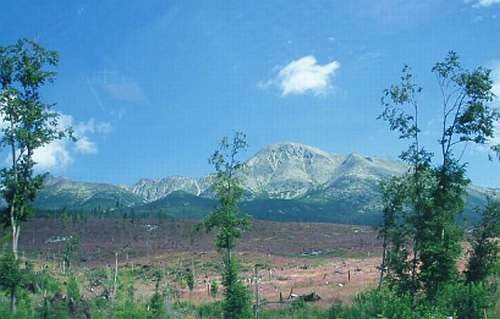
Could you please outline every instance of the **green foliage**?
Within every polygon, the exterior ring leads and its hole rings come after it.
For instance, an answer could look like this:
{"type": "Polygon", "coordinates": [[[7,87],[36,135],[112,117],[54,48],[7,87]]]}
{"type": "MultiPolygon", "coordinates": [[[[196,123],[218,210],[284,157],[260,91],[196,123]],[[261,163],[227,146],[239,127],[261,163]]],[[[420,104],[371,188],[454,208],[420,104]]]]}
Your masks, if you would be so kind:
{"type": "Polygon", "coordinates": [[[220,318],[223,316],[223,312],[222,303],[220,302],[213,302],[215,303],[206,304],[199,306],[196,314],[198,318],[220,318]]]}
{"type": "Polygon", "coordinates": [[[19,237],[21,223],[26,221],[32,210],[31,205],[42,185],[44,176],[34,174],[33,170],[35,163],[33,159],[33,154],[36,149],[72,133],[69,128],[62,131],[58,128],[58,114],[50,110],[52,106],[42,101],[38,90],[45,84],[54,80],[55,72],[49,70],[58,63],[57,51],[48,51],[33,41],[22,39],[15,44],[5,47],[0,47],[0,114],[5,125],[1,129],[2,137],[0,141],[0,147],[6,147],[10,155],[10,165],[0,171],[2,194],[7,204],[1,215],[3,224],[12,229],[12,249],[17,259],[17,245],[19,237]]]}
{"type": "MultiPolygon", "coordinates": [[[[339,304],[334,305],[330,310],[327,318],[346,319],[371,318],[398,319],[446,319],[450,318],[463,319],[475,319],[484,318],[485,309],[491,308],[492,304],[491,291],[485,286],[481,284],[474,284],[455,283],[444,286],[436,295],[438,297],[432,301],[425,299],[419,299],[417,303],[412,296],[405,294],[397,293],[387,287],[383,287],[380,289],[368,291],[357,296],[350,307],[339,304]]],[[[490,314],[492,318],[494,314],[490,314]]]]}
{"type": "Polygon", "coordinates": [[[237,176],[237,171],[243,167],[243,163],[237,158],[238,154],[247,147],[245,136],[241,133],[236,133],[231,143],[227,137],[224,137],[220,143],[219,149],[211,156],[209,162],[214,165],[216,172],[215,179],[213,185],[219,204],[217,208],[205,219],[204,224],[207,230],[217,229],[215,245],[220,250],[231,250],[235,247],[236,242],[241,236],[242,232],[248,229],[250,225],[250,221],[248,215],[242,215],[239,211],[238,203],[243,193],[240,183],[237,176]]]}
{"type": "Polygon", "coordinates": [[[49,294],[53,294],[60,293],[61,291],[61,285],[56,279],[51,276],[46,266],[40,271],[36,272],[33,277],[34,279],[35,286],[39,287],[40,291],[45,295],[49,294]]]}
{"type": "Polygon", "coordinates": [[[152,315],[152,318],[158,318],[164,314],[165,313],[162,295],[161,295],[159,291],[155,291],[149,302],[149,310],[152,315]]]}
{"type": "MultiPolygon", "coordinates": [[[[18,293],[18,309],[15,315],[11,314],[6,300],[0,298],[0,318],[62,318],[120,318],[194,318],[219,319],[224,317],[231,318],[249,318],[253,316],[249,308],[236,303],[249,297],[246,290],[240,283],[233,286],[229,300],[199,305],[195,305],[185,302],[178,302],[167,308],[164,302],[165,296],[158,287],[150,299],[145,301],[136,300],[127,293],[129,286],[120,284],[116,300],[112,304],[100,295],[89,299],[78,298],[78,289],[79,283],[76,276],[71,275],[67,278],[68,282],[67,292],[68,298],[64,299],[58,291],[32,294],[22,287],[18,293]],[[229,303],[235,307],[228,309],[229,303]]],[[[259,313],[260,319],[282,319],[286,318],[303,319],[320,319],[335,318],[348,319],[371,318],[402,319],[443,319],[451,317],[458,319],[483,318],[485,311],[488,318],[496,317],[491,309],[494,302],[494,287],[489,284],[456,282],[442,287],[436,295],[436,299],[432,301],[420,296],[416,299],[408,294],[400,293],[384,285],[380,289],[370,290],[356,296],[351,305],[334,304],[330,309],[322,309],[298,299],[288,306],[277,309],[262,309],[259,313]]],[[[129,281],[124,277],[123,282],[129,281]]]]}
{"type": "Polygon", "coordinates": [[[466,163],[461,163],[461,156],[455,156],[455,149],[460,144],[470,142],[484,145],[493,135],[494,122],[499,119],[499,113],[489,105],[493,98],[490,72],[482,68],[469,71],[462,68],[456,53],[450,52],[443,62],[436,63],[432,71],[436,75],[442,96],[442,112],[440,136],[438,140],[442,161],[438,166],[433,163],[434,156],[423,147],[420,140],[419,116],[421,112],[417,97],[422,89],[414,84],[410,67],[404,66],[401,82],[384,91],[382,102],[385,109],[379,118],[387,121],[391,130],[398,132],[400,139],[409,141],[408,149],[402,152],[400,156],[409,166],[408,172],[402,178],[395,178],[383,185],[384,223],[380,233],[384,241],[384,255],[381,269],[393,287],[397,286],[400,292],[409,293],[414,297],[417,292],[422,292],[432,299],[443,286],[453,282],[458,278],[457,261],[461,253],[460,242],[463,236],[463,231],[456,221],[458,214],[464,210],[464,199],[469,181],[466,176],[466,163]]]}
{"type": "Polygon", "coordinates": [[[435,303],[439,309],[442,309],[443,313],[447,313],[458,319],[480,318],[484,318],[484,314],[487,309],[491,309],[494,305],[494,295],[493,288],[484,283],[456,283],[444,286],[436,296],[435,303]]]}
{"type": "Polygon", "coordinates": [[[405,319],[420,318],[416,316],[415,309],[412,307],[411,298],[407,295],[396,293],[388,289],[379,289],[360,294],[354,300],[352,307],[346,307],[339,304],[333,306],[330,312],[330,317],[335,319],[340,318],[344,319],[367,318],[405,319]]]}
{"type": "Polygon", "coordinates": [[[164,304],[163,301],[163,297],[160,290],[160,284],[163,276],[161,272],[156,270],[155,275],[155,282],[156,280],[155,287],[155,291],[149,302],[148,307],[148,309],[152,316],[152,318],[158,318],[165,314],[164,304]]]}
{"type": "Polygon", "coordinates": [[[472,248],[466,272],[466,281],[471,283],[485,281],[487,277],[494,274],[494,268],[498,261],[498,257],[500,250],[498,242],[498,238],[500,235],[500,201],[498,200],[489,199],[488,203],[484,210],[481,224],[474,230],[471,244],[472,248]]]}
{"type": "Polygon", "coordinates": [[[26,274],[21,267],[19,262],[12,253],[5,253],[0,256],[0,288],[9,292],[14,291],[23,284],[26,274]]]}
{"type": "Polygon", "coordinates": [[[209,162],[214,165],[216,173],[214,181],[214,188],[219,204],[215,210],[205,219],[204,226],[209,231],[216,228],[216,233],[215,246],[220,251],[223,256],[224,268],[222,275],[222,283],[225,288],[224,294],[225,298],[223,304],[224,319],[228,319],[241,318],[242,319],[251,317],[250,297],[249,293],[244,285],[239,281],[237,264],[235,259],[232,255],[233,250],[242,233],[250,227],[250,217],[240,214],[238,204],[243,192],[236,173],[243,167],[243,163],[237,158],[240,152],[247,147],[246,138],[244,134],[237,132],[234,136],[231,143],[227,137],[223,138],[218,149],[210,158],[209,162]]]}
{"type": "MultiPolygon", "coordinates": [[[[51,69],[58,63],[58,54],[54,51],[48,51],[33,41],[22,39],[15,44],[5,47],[0,47],[0,116],[4,124],[1,129],[0,147],[6,148],[10,156],[9,165],[0,170],[0,178],[1,192],[7,206],[1,210],[0,221],[3,225],[11,229],[12,250],[15,260],[18,256],[18,244],[22,223],[27,220],[32,211],[32,203],[43,185],[44,175],[34,175],[35,162],[33,156],[36,149],[72,133],[70,127],[61,131],[58,127],[58,113],[51,111],[51,105],[45,103],[41,100],[39,89],[45,84],[54,80],[55,74],[51,69]]],[[[11,312],[16,313],[16,289],[11,287],[11,312]]]]}
{"type": "Polygon", "coordinates": [[[77,279],[74,275],[70,275],[67,285],[67,298],[72,301],[75,302],[80,300],[81,298],[79,285],[77,279]]]}
{"type": "Polygon", "coordinates": [[[395,177],[382,183],[384,209],[383,207],[384,218],[383,224],[379,231],[380,235],[383,239],[383,250],[382,263],[380,268],[381,272],[381,278],[385,276],[389,283],[401,291],[407,291],[413,286],[411,280],[411,265],[407,262],[410,254],[407,243],[411,235],[411,229],[409,229],[404,217],[407,212],[403,208],[407,194],[405,177],[395,177]]]}
{"type": "Polygon", "coordinates": [[[185,276],[186,283],[189,290],[191,291],[194,289],[195,281],[194,275],[192,269],[188,268],[190,269],[186,269],[185,276]]]}
{"type": "Polygon", "coordinates": [[[222,284],[224,285],[225,289],[224,293],[225,297],[223,304],[224,316],[225,319],[241,318],[242,319],[249,318],[253,315],[250,307],[251,299],[249,291],[241,282],[238,277],[238,268],[234,258],[226,262],[225,268],[223,274],[222,284]]]}
{"type": "Polygon", "coordinates": [[[218,293],[219,285],[217,281],[218,280],[212,279],[210,283],[210,294],[212,298],[216,298],[218,293]]]}
{"type": "Polygon", "coordinates": [[[23,267],[13,253],[5,253],[0,256],[0,289],[6,291],[10,296],[10,308],[12,313],[16,313],[17,305],[18,302],[17,297],[19,291],[23,291],[20,289],[25,285],[31,281],[28,279],[33,279],[31,271],[31,266],[27,264],[23,267]]]}
{"type": "Polygon", "coordinates": [[[80,246],[80,242],[78,237],[76,236],[69,236],[69,237],[64,243],[63,257],[63,261],[65,265],[66,270],[69,270],[71,266],[71,262],[74,258],[76,252],[77,253],[78,251],[80,246]]]}
{"type": "Polygon", "coordinates": [[[132,319],[157,318],[152,315],[147,309],[144,305],[138,303],[127,302],[123,303],[120,303],[115,306],[112,312],[113,318],[120,319],[132,319]]]}

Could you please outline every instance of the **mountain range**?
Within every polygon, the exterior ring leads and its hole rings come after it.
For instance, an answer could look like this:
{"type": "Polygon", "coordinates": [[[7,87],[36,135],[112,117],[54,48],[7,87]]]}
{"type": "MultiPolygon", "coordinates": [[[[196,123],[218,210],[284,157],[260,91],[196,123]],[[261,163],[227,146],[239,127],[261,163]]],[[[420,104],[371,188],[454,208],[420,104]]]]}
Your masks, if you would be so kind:
{"type": "MultiPolygon", "coordinates": [[[[247,160],[244,168],[237,173],[244,190],[244,199],[241,204],[241,210],[258,218],[275,220],[333,222],[371,224],[379,222],[381,214],[381,198],[379,184],[381,180],[404,173],[406,169],[402,162],[353,153],[348,155],[332,154],[310,146],[296,143],[282,143],[268,146],[247,160]]],[[[58,210],[62,209],[83,211],[96,210],[119,210],[146,214],[160,211],[173,216],[187,218],[203,218],[216,204],[211,186],[212,176],[196,178],[181,176],[172,176],[159,179],[142,179],[132,186],[121,186],[109,184],[78,182],[59,177],[49,176],[35,203],[36,207],[42,210],[58,210]]],[[[469,186],[465,215],[474,220],[474,208],[483,204],[487,195],[496,195],[497,189],[469,186]]]]}

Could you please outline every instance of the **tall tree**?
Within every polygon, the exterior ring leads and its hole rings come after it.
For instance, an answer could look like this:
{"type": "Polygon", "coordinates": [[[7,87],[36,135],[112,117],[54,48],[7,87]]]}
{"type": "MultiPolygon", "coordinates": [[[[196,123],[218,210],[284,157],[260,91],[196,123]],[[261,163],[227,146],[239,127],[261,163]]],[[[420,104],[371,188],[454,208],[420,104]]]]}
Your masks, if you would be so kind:
{"type": "Polygon", "coordinates": [[[61,131],[58,127],[58,113],[51,110],[52,105],[43,102],[40,96],[39,91],[42,86],[53,81],[55,77],[55,72],[51,70],[58,62],[58,52],[47,50],[31,40],[21,39],[16,44],[0,48],[0,115],[2,122],[0,145],[7,148],[10,154],[10,165],[0,171],[3,196],[7,203],[7,207],[2,214],[4,224],[12,229],[12,252],[17,260],[18,254],[18,244],[22,221],[26,221],[31,211],[31,205],[42,185],[44,176],[35,174],[34,169],[35,162],[33,158],[35,150],[57,139],[63,138],[67,133],[71,134],[70,130],[61,131]]]}
{"type": "Polygon", "coordinates": [[[431,166],[432,154],[423,147],[420,138],[420,106],[418,102],[418,96],[423,89],[414,83],[413,75],[409,66],[405,65],[403,69],[399,84],[393,85],[388,89],[384,90],[381,101],[385,111],[377,118],[388,122],[390,129],[397,132],[401,140],[407,140],[409,144],[407,149],[402,152],[399,157],[408,165],[408,170],[402,178],[393,178],[384,185],[383,189],[384,211],[384,226],[381,234],[384,239],[385,250],[387,259],[382,262],[387,262],[383,269],[387,267],[387,275],[393,277],[393,283],[398,283],[401,289],[414,292],[418,289],[417,266],[420,262],[419,249],[421,242],[419,235],[423,227],[422,220],[423,213],[428,205],[429,179],[431,166]],[[410,264],[406,263],[411,260],[410,264]]]}
{"type": "Polygon", "coordinates": [[[422,146],[419,137],[419,111],[418,94],[422,91],[412,81],[413,77],[409,68],[405,66],[400,84],[393,86],[384,92],[382,103],[385,108],[380,118],[388,122],[391,130],[399,132],[399,139],[410,140],[408,149],[399,156],[410,166],[407,174],[401,179],[396,179],[384,188],[384,227],[382,228],[388,254],[383,262],[388,274],[405,272],[405,276],[399,275],[398,282],[403,284],[408,276],[412,279],[405,289],[413,293],[423,287],[429,298],[433,296],[443,284],[453,279],[457,273],[457,260],[460,254],[460,241],[463,233],[456,221],[457,214],[463,210],[466,187],[469,182],[465,174],[466,163],[460,160],[465,148],[457,154],[457,147],[471,143],[484,144],[492,137],[494,124],[499,118],[499,113],[489,106],[493,98],[490,71],[479,67],[472,71],[463,69],[455,52],[450,52],[443,62],[436,63],[432,70],[437,79],[442,97],[441,128],[439,143],[441,159],[438,165],[433,164],[433,155],[422,146]],[[404,181],[405,194],[403,199],[397,193],[401,188],[400,181],[404,181]],[[399,252],[409,253],[413,254],[411,258],[399,252]],[[395,264],[394,256],[398,258],[395,264]]]}
{"type": "Polygon", "coordinates": [[[224,313],[224,319],[247,318],[251,317],[250,296],[246,288],[239,280],[237,262],[233,254],[236,245],[243,232],[250,228],[250,220],[248,216],[240,213],[238,205],[243,193],[237,173],[245,164],[238,159],[239,154],[247,147],[246,136],[238,131],[231,139],[224,137],[220,143],[219,149],[214,152],[209,161],[215,168],[214,188],[219,204],[203,223],[208,231],[215,229],[216,233],[215,245],[223,257],[224,269],[222,275],[222,282],[225,288],[224,313]]]}
{"type": "Polygon", "coordinates": [[[463,210],[466,193],[466,187],[469,183],[466,173],[466,163],[462,161],[462,155],[468,143],[485,144],[494,134],[494,124],[499,118],[498,112],[490,106],[494,96],[492,92],[493,83],[490,70],[479,67],[471,71],[463,68],[456,53],[451,51],[443,61],[436,63],[432,70],[437,79],[442,99],[441,105],[442,115],[441,121],[442,127],[439,142],[441,153],[441,162],[434,170],[436,184],[432,196],[432,206],[424,214],[425,227],[422,231],[421,268],[421,275],[422,281],[431,298],[444,283],[453,279],[457,274],[457,261],[461,252],[460,242],[464,233],[456,223],[457,214],[463,210]]]}

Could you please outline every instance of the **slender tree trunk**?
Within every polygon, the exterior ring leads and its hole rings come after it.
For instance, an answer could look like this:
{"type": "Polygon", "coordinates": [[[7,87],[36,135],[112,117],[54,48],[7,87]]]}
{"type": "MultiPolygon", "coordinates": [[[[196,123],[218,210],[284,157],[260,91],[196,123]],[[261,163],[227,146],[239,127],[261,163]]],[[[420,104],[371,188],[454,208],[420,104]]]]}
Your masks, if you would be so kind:
{"type": "Polygon", "coordinates": [[[17,228],[15,242],[16,251],[16,255],[18,255],[19,251],[19,247],[18,249],[19,243],[19,239],[21,230],[21,226],[20,224],[15,228],[17,228]]]}
{"type": "Polygon", "coordinates": [[[117,285],[118,267],[118,252],[115,252],[115,267],[114,272],[113,289],[113,302],[115,301],[117,290],[117,285]]]}
{"type": "Polygon", "coordinates": [[[11,213],[11,220],[12,238],[12,252],[16,261],[18,258],[17,240],[18,236],[18,227],[16,224],[16,222],[14,217],[11,213]]]}
{"type": "Polygon", "coordinates": [[[232,259],[231,253],[231,249],[229,245],[229,243],[226,250],[227,250],[227,266],[229,267],[231,265],[232,259]]]}
{"type": "Polygon", "coordinates": [[[194,259],[192,258],[191,262],[191,266],[193,278],[195,283],[195,287],[196,285],[196,272],[195,268],[194,259]]]}
{"type": "MultiPolygon", "coordinates": [[[[411,279],[412,289],[413,289],[415,293],[417,289],[417,258],[418,256],[417,245],[418,229],[417,232],[414,236],[414,240],[412,249],[413,251],[412,264],[411,275],[411,279]]],[[[417,211],[417,213],[421,217],[420,212],[417,211]]],[[[416,295],[412,293],[413,297],[416,295]]]]}
{"type": "Polygon", "coordinates": [[[254,314],[257,319],[259,318],[260,302],[259,290],[258,271],[257,267],[255,267],[254,277],[255,279],[255,300],[256,298],[255,305],[255,312],[254,314]]]}
{"type": "MultiPolygon", "coordinates": [[[[18,254],[17,243],[18,237],[19,239],[18,233],[16,217],[16,193],[14,189],[13,197],[10,206],[10,219],[12,230],[12,251],[16,261],[18,258],[18,254]]],[[[16,149],[16,145],[13,139],[12,135],[9,142],[11,150],[12,160],[12,167],[14,175],[15,187],[18,187],[18,181],[17,162],[16,158],[17,154],[16,149]]],[[[14,124],[11,120],[10,125],[10,129],[14,132],[14,124]]]]}
{"type": "Polygon", "coordinates": [[[416,289],[416,281],[417,261],[418,251],[417,253],[418,236],[419,228],[418,223],[421,223],[422,211],[421,213],[422,203],[421,192],[422,188],[421,179],[421,162],[420,155],[419,128],[419,113],[418,104],[414,102],[414,107],[415,127],[418,129],[415,133],[415,139],[416,151],[414,164],[415,166],[414,177],[414,181],[416,189],[416,193],[415,212],[417,216],[416,229],[413,235],[413,252],[412,269],[412,273],[411,277],[413,289],[417,290],[416,289]]]}
{"type": "Polygon", "coordinates": [[[11,289],[10,308],[12,314],[16,314],[17,310],[16,303],[16,290],[17,289],[13,288],[11,289]]]}
{"type": "Polygon", "coordinates": [[[379,279],[378,288],[380,288],[383,282],[384,277],[384,273],[386,265],[386,259],[387,241],[385,234],[384,236],[383,245],[383,249],[382,260],[380,270],[380,275],[379,279]]]}

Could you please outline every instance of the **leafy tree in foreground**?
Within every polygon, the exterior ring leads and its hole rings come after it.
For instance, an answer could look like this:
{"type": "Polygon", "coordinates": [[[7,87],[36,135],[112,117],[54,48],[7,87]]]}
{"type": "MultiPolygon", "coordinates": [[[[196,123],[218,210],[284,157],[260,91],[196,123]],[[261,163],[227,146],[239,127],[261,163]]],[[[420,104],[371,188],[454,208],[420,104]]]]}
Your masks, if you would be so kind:
{"type": "Polygon", "coordinates": [[[406,196],[406,186],[404,177],[394,177],[389,180],[382,183],[384,208],[383,209],[383,224],[379,232],[383,242],[382,262],[380,268],[380,272],[379,289],[385,277],[392,285],[397,285],[403,291],[408,291],[411,277],[408,261],[410,254],[409,248],[407,246],[408,241],[411,234],[406,224],[403,224],[405,211],[403,210],[403,206],[406,196]]]}
{"type": "Polygon", "coordinates": [[[494,122],[499,119],[499,114],[488,105],[493,99],[490,71],[480,67],[472,71],[463,69],[456,53],[450,52],[443,62],[436,63],[432,70],[436,76],[442,96],[441,115],[441,129],[438,146],[442,154],[439,165],[433,165],[433,155],[422,146],[419,137],[420,128],[418,94],[422,91],[413,82],[413,77],[409,68],[405,66],[400,84],[393,86],[384,92],[382,103],[385,109],[380,118],[388,122],[390,129],[399,133],[399,138],[410,141],[409,148],[399,156],[410,166],[408,172],[400,179],[393,179],[384,188],[384,226],[381,233],[384,239],[387,251],[382,267],[398,286],[412,295],[421,289],[431,298],[445,285],[458,277],[457,260],[461,251],[460,242],[464,233],[456,223],[456,217],[463,210],[466,187],[469,182],[466,176],[465,163],[461,161],[461,154],[456,155],[458,146],[469,143],[484,144],[493,136],[494,122]],[[406,189],[403,195],[401,189],[406,189]]]}
{"type": "Polygon", "coordinates": [[[227,137],[223,138],[218,149],[210,158],[210,163],[214,165],[216,173],[213,187],[220,204],[204,221],[204,225],[208,231],[215,229],[216,233],[215,245],[223,257],[224,268],[222,275],[222,283],[225,288],[224,294],[225,298],[223,306],[225,319],[247,318],[251,316],[250,299],[249,293],[238,277],[238,268],[233,252],[242,233],[250,227],[250,221],[249,217],[239,212],[238,204],[243,192],[236,174],[245,165],[238,158],[239,153],[247,147],[245,135],[237,132],[231,142],[227,137]]]}
{"type": "Polygon", "coordinates": [[[0,256],[0,287],[8,292],[10,296],[10,307],[12,312],[16,312],[16,299],[17,291],[23,284],[25,280],[26,276],[25,271],[21,268],[19,260],[11,253],[6,253],[0,256]]]}
{"type": "MultiPolygon", "coordinates": [[[[18,244],[22,222],[26,221],[32,209],[31,205],[43,183],[43,175],[35,175],[34,170],[34,154],[35,150],[63,137],[67,134],[71,134],[71,130],[61,131],[58,127],[58,113],[51,111],[52,105],[44,103],[41,99],[39,89],[45,84],[54,81],[55,73],[49,69],[57,64],[59,55],[54,51],[49,51],[32,41],[24,39],[11,46],[0,47],[0,117],[2,122],[0,146],[6,148],[10,156],[9,165],[0,171],[0,182],[3,196],[8,206],[1,213],[2,223],[11,229],[13,257],[17,260],[18,256],[18,244]]],[[[13,297],[15,306],[15,293],[13,297]]]]}
{"type": "Polygon", "coordinates": [[[473,234],[471,255],[468,261],[467,269],[465,273],[467,283],[473,283],[482,282],[486,280],[489,275],[492,275],[495,265],[498,261],[500,249],[498,242],[498,238],[500,235],[500,200],[489,199],[486,207],[484,210],[481,224],[474,230],[473,234]]]}
{"type": "Polygon", "coordinates": [[[49,51],[32,41],[23,39],[12,45],[0,48],[0,115],[3,121],[2,130],[1,146],[7,147],[11,157],[9,167],[1,170],[1,181],[3,188],[3,194],[8,206],[4,211],[4,223],[12,229],[12,250],[17,259],[17,246],[22,222],[26,220],[31,210],[30,204],[34,199],[38,190],[42,187],[43,176],[34,174],[33,170],[35,163],[33,157],[35,150],[65,136],[65,132],[58,129],[58,114],[50,110],[52,105],[44,103],[40,98],[39,89],[45,84],[54,81],[55,73],[45,69],[56,66],[58,59],[57,51],[49,51]]]}
{"type": "Polygon", "coordinates": [[[385,272],[391,284],[398,286],[401,291],[415,293],[419,288],[418,275],[419,253],[419,247],[421,243],[419,236],[422,229],[422,216],[425,210],[429,205],[429,187],[432,182],[429,177],[431,169],[431,162],[432,154],[423,147],[420,138],[419,115],[421,111],[417,98],[422,89],[414,83],[410,67],[404,66],[400,84],[392,86],[385,91],[381,101],[385,108],[379,118],[388,122],[390,129],[398,132],[400,139],[409,141],[408,149],[401,153],[400,157],[409,167],[407,172],[401,177],[395,177],[388,181],[383,183],[384,223],[381,229],[380,234],[384,241],[384,254],[382,263],[381,282],[385,272]]]}
{"type": "Polygon", "coordinates": [[[494,124],[499,118],[499,114],[489,104],[493,100],[491,71],[480,67],[471,71],[463,69],[455,52],[450,52],[443,62],[436,63],[432,70],[438,81],[443,100],[442,105],[442,128],[439,143],[441,154],[441,162],[434,170],[436,182],[432,195],[432,207],[426,211],[423,217],[426,227],[422,230],[421,267],[421,279],[430,296],[434,295],[441,286],[454,278],[457,274],[457,260],[461,252],[460,242],[464,233],[456,223],[457,214],[463,210],[466,187],[469,183],[466,173],[466,164],[460,160],[464,149],[457,153],[457,148],[468,143],[485,144],[494,134],[494,124]]]}

